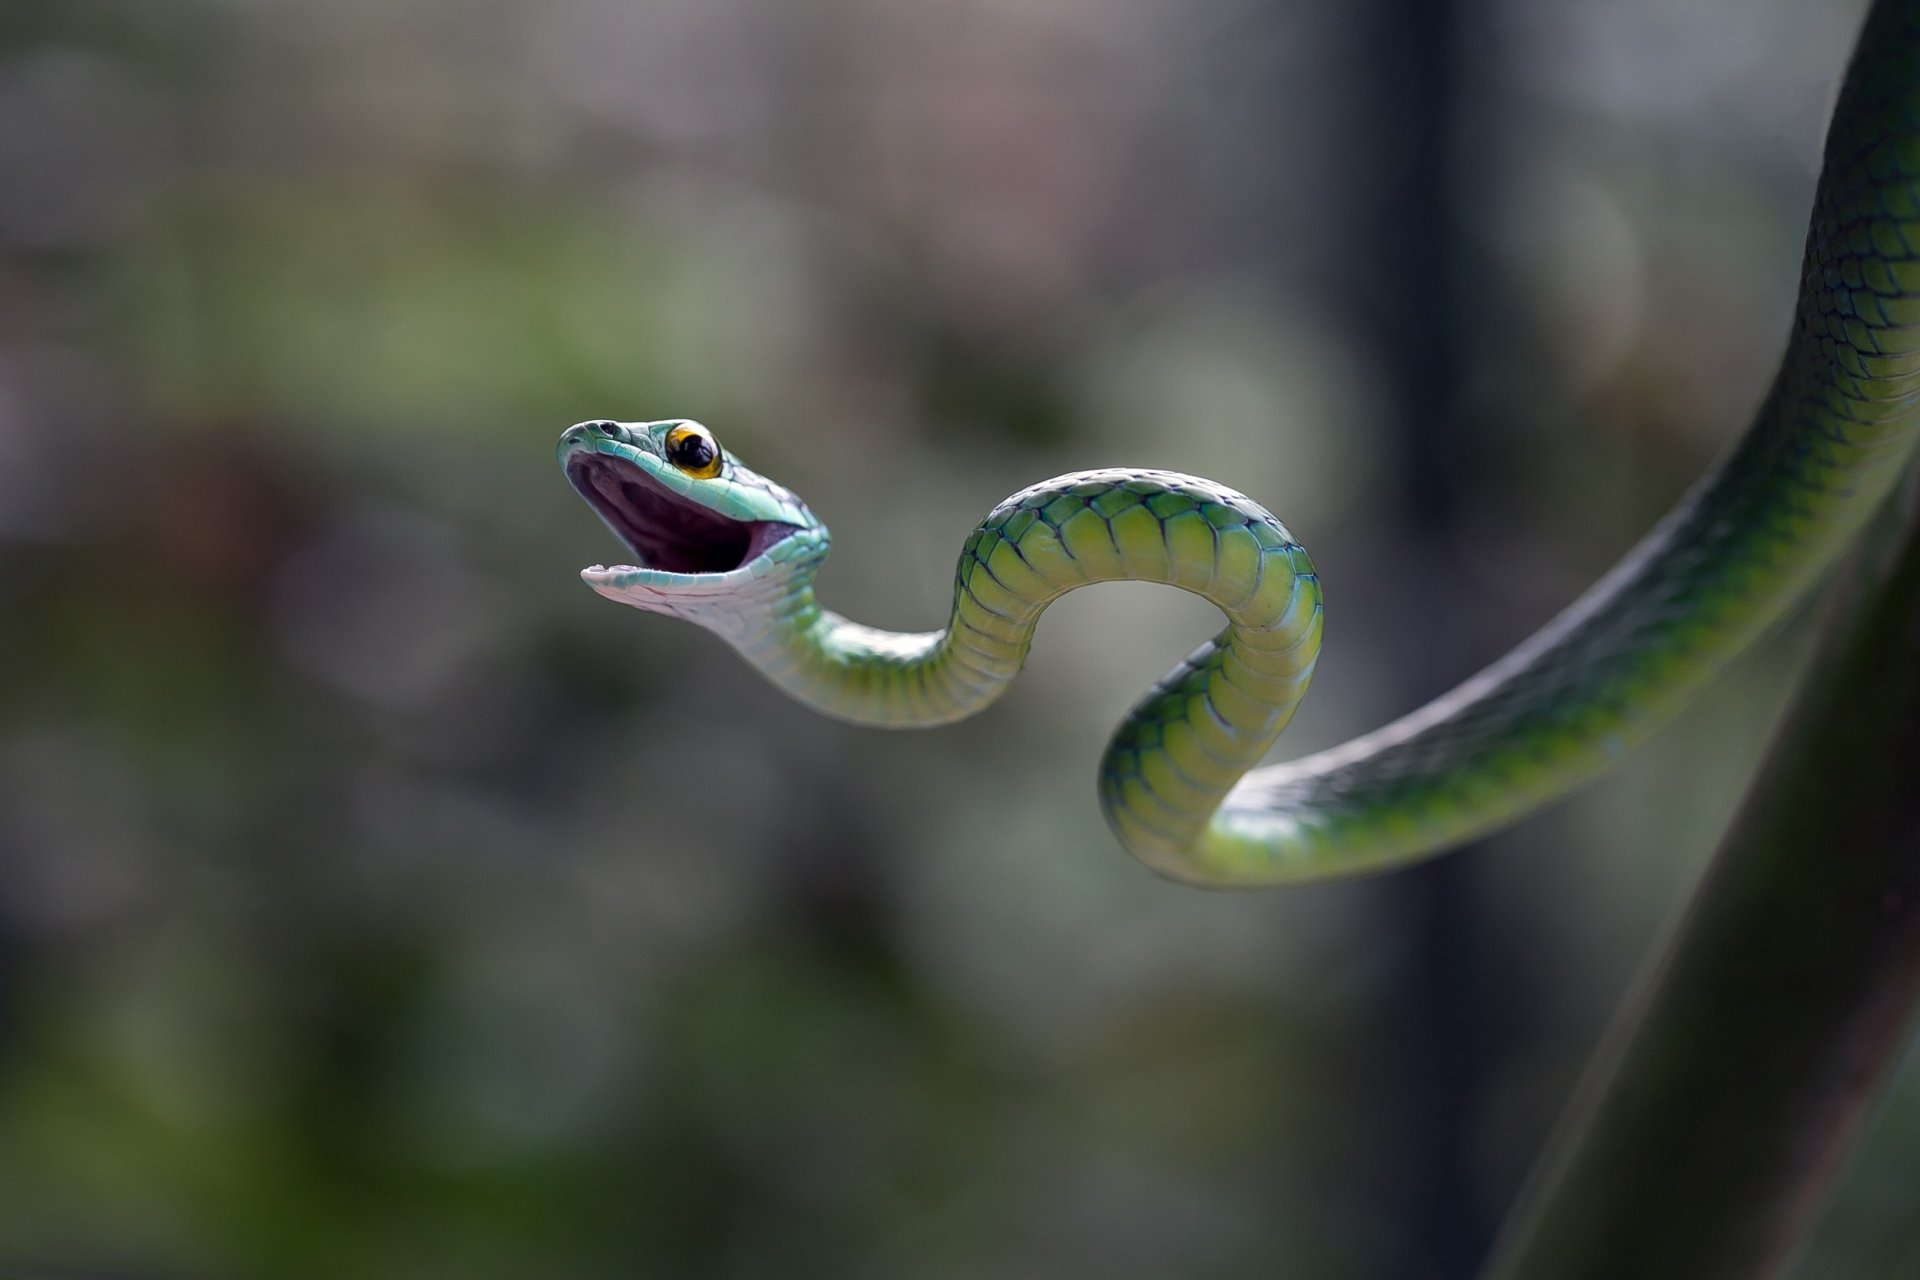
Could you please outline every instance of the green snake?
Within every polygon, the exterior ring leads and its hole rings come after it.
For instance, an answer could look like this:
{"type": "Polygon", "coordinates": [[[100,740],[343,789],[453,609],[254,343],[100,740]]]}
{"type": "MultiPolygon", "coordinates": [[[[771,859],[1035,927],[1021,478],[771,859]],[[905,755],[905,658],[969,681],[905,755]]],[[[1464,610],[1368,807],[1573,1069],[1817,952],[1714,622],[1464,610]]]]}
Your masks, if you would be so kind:
{"type": "Polygon", "coordinates": [[[1079,585],[1120,580],[1164,583],[1199,594],[1222,610],[1228,625],[1152,687],[1118,727],[1099,767],[1099,802],[1120,843],[1160,873],[1210,887],[1275,885],[1377,871],[1431,855],[1515,819],[1595,776],[1653,733],[1812,584],[1890,491],[1920,436],[1920,5],[1881,2],[1870,15],[1829,131],[1792,334],[1779,371],[1750,427],[1721,462],[1610,572],[1562,614],[1476,677],[1380,730],[1297,761],[1257,769],[1305,694],[1322,644],[1322,588],[1305,551],[1273,513],[1222,484],[1168,471],[1112,469],[1068,474],[1017,492],[992,510],[963,544],[946,628],[915,634],[871,629],[822,608],[812,582],[830,547],[828,530],[791,491],[751,470],[699,423],[681,419],[642,423],[582,422],[563,433],[558,452],[567,478],[632,553],[634,565],[587,568],[583,579],[604,597],[711,629],[778,686],[824,713],[869,726],[934,726],[967,717],[991,703],[1020,671],[1044,607],[1079,585]]]}

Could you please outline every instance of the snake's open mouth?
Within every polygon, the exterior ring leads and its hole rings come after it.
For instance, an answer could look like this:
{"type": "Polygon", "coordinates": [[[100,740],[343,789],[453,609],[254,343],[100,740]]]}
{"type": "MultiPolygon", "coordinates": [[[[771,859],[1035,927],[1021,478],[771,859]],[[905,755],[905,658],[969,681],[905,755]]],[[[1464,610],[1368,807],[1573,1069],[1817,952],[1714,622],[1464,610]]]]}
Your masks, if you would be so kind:
{"type": "Polygon", "coordinates": [[[668,489],[632,463],[606,453],[583,453],[566,460],[566,474],[572,484],[636,557],[636,566],[677,574],[725,574],[739,569],[796,530],[783,522],[735,520],[668,489]]]}

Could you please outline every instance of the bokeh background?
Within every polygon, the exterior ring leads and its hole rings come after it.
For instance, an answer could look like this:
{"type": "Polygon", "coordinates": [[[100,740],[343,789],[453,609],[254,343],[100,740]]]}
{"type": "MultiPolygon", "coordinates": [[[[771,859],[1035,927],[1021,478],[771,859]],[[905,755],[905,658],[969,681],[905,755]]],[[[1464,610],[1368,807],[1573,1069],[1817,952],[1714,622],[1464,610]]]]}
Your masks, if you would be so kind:
{"type": "MultiPolygon", "coordinates": [[[[1016,690],[971,723],[913,736],[851,730],[789,706],[704,633],[597,599],[574,575],[616,549],[551,459],[558,431],[580,418],[698,416],[753,465],[804,493],[837,534],[827,602],[876,625],[936,626],[960,541],[998,498],[1047,474],[1102,464],[1162,465],[1222,479],[1270,503],[1309,546],[1328,584],[1330,649],[1287,754],[1362,732],[1473,672],[1572,598],[1654,521],[1746,421],[1785,336],[1822,128],[1862,6],[1859,0],[924,0],[17,0],[0,10],[0,1268],[128,1277],[1410,1277],[1468,1276],[1637,966],[1685,896],[1789,686],[1799,647],[1776,639],[1608,782],[1453,859],[1383,879],[1271,894],[1211,895],[1165,883],[1117,852],[1095,809],[1091,774],[1105,735],[1146,684],[1212,629],[1207,606],[1164,589],[1104,587],[1058,605],[1016,690]]],[[[1919,1090],[1879,1132],[1811,1273],[1875,1277],[1920,1265],[1911,1198],[1919,1090]]]]}

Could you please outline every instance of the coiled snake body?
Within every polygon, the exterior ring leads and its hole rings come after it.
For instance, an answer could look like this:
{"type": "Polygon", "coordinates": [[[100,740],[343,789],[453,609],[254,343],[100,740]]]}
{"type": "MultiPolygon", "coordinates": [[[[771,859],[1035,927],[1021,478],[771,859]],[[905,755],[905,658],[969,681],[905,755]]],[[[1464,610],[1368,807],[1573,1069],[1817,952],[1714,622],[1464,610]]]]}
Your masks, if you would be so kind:
{"type": "Polygon", "coordinates": [[[1100,766],[1099,800],[1122,844],[1165,875],[1204,885],[1274,885],[1379,870],[1438,852],[1532,810],[1595,775],[1653,732],[1806,589],[1886,496],[1920,437],[1920,4],[1875,5],[1837,106],[1815,203],[1794,329],[1777,377],[1749,429],[1727,457],[1610,573],[1539,633],[1461,687],[1376,732],[1296,762],[1255,769],[1304,696],[1321,645],[1322,589],[1305,552],[1276,518],[1249,497],[1209,481],[1170,472],[1109,470],[1062,475],[1013,495],[991,512],[963,546],[948,626],[916,635],[873,630],[822,609],[811,582],[830,545],[826,529],[793,494],[726,455],[704,426],[688,421],[579,423],[564,434],[559,453],[568,478],[630,549],[636,564],[584,571],[595,591],[626,604],[691,620],[720,634],[775,683],[823,712],[868,725],[915,726],[953,722],[991,703],[1020,670],[1044,606],[1078,585],[1124,579],[1172,584],[1208,598],[1229,624],[1152,688],[1117,729],[1100,766]]]}

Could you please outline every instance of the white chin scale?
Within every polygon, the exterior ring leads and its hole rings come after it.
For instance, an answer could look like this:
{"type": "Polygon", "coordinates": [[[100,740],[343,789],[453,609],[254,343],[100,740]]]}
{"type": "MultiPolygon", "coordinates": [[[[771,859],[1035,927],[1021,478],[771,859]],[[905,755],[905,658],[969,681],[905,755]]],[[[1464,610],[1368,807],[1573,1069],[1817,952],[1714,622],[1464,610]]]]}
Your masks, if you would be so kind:
{"type": "Polygon", "coordinates": [[[678,574],[630,566],[595,566],[582,570],[582,579],[601,596],[631,607],[684,619],[732,639],[762,629],[772,614],[772,604],[780,589],[768,579],[739,569],[726,573],[678,574]]]}

